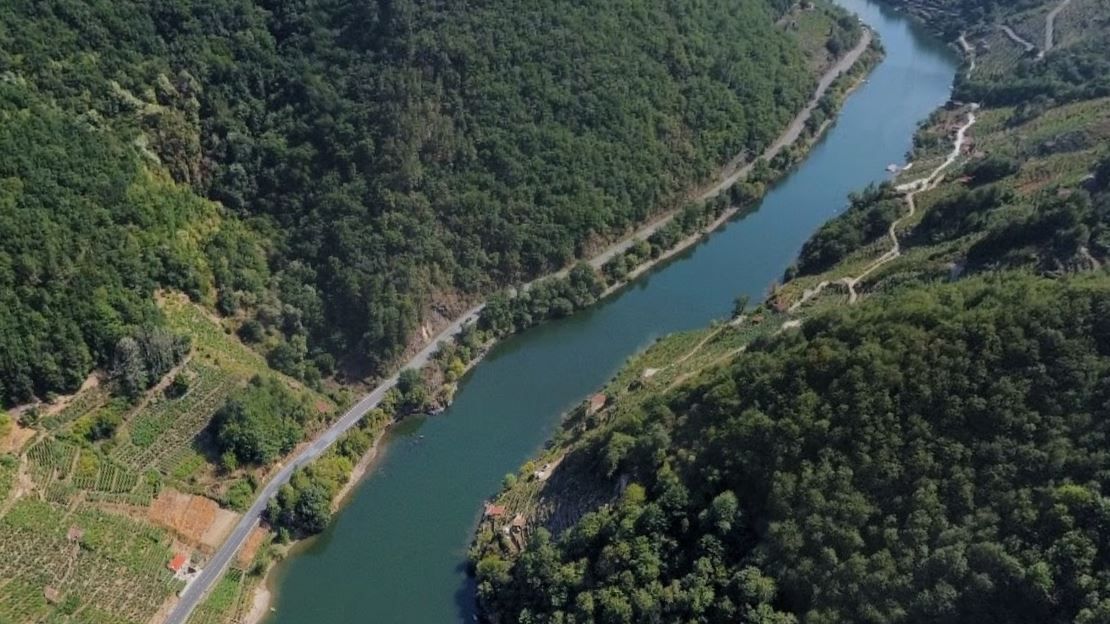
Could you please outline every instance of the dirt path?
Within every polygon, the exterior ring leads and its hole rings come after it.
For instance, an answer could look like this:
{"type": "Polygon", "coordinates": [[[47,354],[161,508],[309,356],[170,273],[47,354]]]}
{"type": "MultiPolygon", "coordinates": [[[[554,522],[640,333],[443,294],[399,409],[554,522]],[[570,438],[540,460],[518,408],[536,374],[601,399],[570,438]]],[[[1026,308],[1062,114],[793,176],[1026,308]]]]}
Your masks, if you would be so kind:
{"type": "Polygon", "coordinates": [[[969,62],[969,66],[966,74],[969,78],[976,68],[976,56],[975,51],[966,38],[966,33],[961,33],[957,41],[969,62]]]}
{"type": "MultiPolygon", "coordinates": [[[[1010,27],[1006,25],[1000,25],[999,28],[1015,43],[1023,47],[1026,53],[1030,53],[1036,51],[1037,49],[1036,45],[1020,36],[1010,27]]],[[[1040,52],[1037,57],[1043,56],[1043,52],[1040,52]]]]}
{"type": "Polygon", "coordinates": [[[833,284],[843,285],[848,290],[850,306],[858,300],[858,294],[855,289],[859,282],[884,265],[901,256],[901,247],[897,232],[900,225],[916,214],[916,195],[921,192],[933,189],[941,182],[943,172],[958,159],[967,140],[967,133],[977,120],[976,113],[978,106],[973,104],[966,123],[958,129],[953,148],[946,159],[926,177],[896,187],[897,191],[903,193],[908,209],[905,215],[893,222],[889,227],[888,236],[892,243],[892,248],[872,262],[857,276],[843,278],[834,282],[824,281],[812,288],[804,291],[802,297],[788,308],[790,312],[795,312],[805,303],[833,284]]]}
{"type": "Polygon", "coordinates": [[[684,373],[675,378],[662,392],[664,394],[676,388],[686,381],[706,370],[713,367],[732,360],[737,356],[746,351],[747,345],[732,350],[714,359],[699,367],[684,373]]]}
{"type": "Polygon", "coordinates": [[[1070,4],[1072,0],[1062,0],[1048,15],[1046,19],[1044,51],[1042,52],[1041,56],[1052,50],[1055,44],[1055,22],[1060,13],[1070,4]]]}
{"type": "Polygon", "coordinates": [[[977,120],[976,113],[977,105],[973,105],[965,124],[958,129],[952,150],[947,158],[927,177],[896,187],[898,191],[905,193],[905,198],[908,208],[907,213],[891,224],[888,233],[893,247],[873,262],[858,276],[842,280],[849,290],[849,304],[854,304],[858,297],[855,286],[873,272],[901,255],[900,241],[897,235],[897,230],[901,224],[916,214],[916,194],[934,188],[941,182],[943,173],[959,158],[967,139],[967,133],[977,120]]]}

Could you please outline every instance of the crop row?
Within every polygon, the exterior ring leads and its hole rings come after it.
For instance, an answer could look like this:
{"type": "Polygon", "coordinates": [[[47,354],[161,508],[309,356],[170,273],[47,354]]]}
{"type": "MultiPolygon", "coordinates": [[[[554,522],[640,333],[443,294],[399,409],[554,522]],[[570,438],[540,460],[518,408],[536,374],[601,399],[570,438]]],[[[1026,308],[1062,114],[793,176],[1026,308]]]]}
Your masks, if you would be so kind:
{"type": "Polygon", "coordinates": [[[115,459],[128,466],[140,470],[156,467],[165,470],[164,462],[179,455],[183,449],[188,449],[195,438],[207,425],[213,414],[223,403],[239,383],[236,379],[220,375],[219,371],[203,365],[197,365],[195,369],[198,373],[194,386],[185,396],[174,400],[167,400],[150,406],[134,419],[131,443],[120,445],[112,455],[115,459]]]}
{"type": "Polygon", "coordinates": [[[58,591],[62,599],[79,608],[77,619],[83,622],[142,622],[148,620],[160,604],[181,585],[165,567],[170,555],[168,535],[162,530],[127,518],[84,507],[70,514],[56,506],[36,501],[25,502],[21,500],[0,524],[0,579],[10,579],[3,592],[13,594],[2,600],[7,620],[18,622],[41,621],[44,603],[36,598],[49,586],[58,591]],[[66,534],[69,527],[81,529],[80,545],[69,540],[66,534]]]}
{"type": "Polygon", "coordinates": [[[161,442],[162,434],[170,429],[183,414],[189,414],[204,404],[214,389],[219,387],[224,376],[218,370],[206,365],[194,362],[187,367],[187,374],[192,374],[191,388],[184,396],[177,398],[158,398],[153,400],[143,409],[133,415],[129,426],[131,443],[139,448],[146,448],[161,442]]]}
{"type": "Polygon", "coordinates": [[[72,469],[78,451],[77,447],[47,437],[33,446],[28,451],[27,456],[30,461],[32,478],[41,486],[45,486],[53,480],[66,478],[72,469]]]}
{"type": "Polygon", "coordinates": [[[104,388],[98,387],[76,395],[61,411],[42,419],[42,424],[48,431],[54,431],[99,407],[105,404],[108,399],[108,392],[104,388]]]}
{"type": "Polygon", "coordinates": [[[245,596],[245,576],[241,570],[232,568],[223,576],[209,595],[196,609],[190,617],[187,624],[224,624],[230,621],[237,621],[237,616],[242,607],[245,596]]]}

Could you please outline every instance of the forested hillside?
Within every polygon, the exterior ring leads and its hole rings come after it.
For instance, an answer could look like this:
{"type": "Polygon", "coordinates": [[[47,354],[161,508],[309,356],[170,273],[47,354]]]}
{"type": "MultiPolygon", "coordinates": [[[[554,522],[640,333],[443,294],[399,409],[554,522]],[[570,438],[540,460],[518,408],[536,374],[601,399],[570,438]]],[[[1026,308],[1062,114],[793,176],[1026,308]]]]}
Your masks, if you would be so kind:
{"type": "Polygon", "coordinates": [[[795,621],[828,622],[1097,622],[1109,614],[1102,597],[1110,587],[1105,491],[1108,475],[1106,400],[1110,375],[1110,281],[1104,276],[1055,282],[1017,275],[920,290],[887,302],[821,315],[799,330],[750,344],[746,354],[669,393],[628,392],[595,438],[575,452],[596,455],[597,471],[630,483],[618,502],[583,517],[556,541],[540,528],[511,568],[492,553],[478,563],[481,598],[507,622],[795,621]]]}
{"type": "Polygon", "coordinates": [[[936,112],[915,138],[909,166],[890,183],[859,190],[843,213],[816,232],[767,302],[703,331],[668,337],[634,359],[602,390],[605,406],[574,409],[541,457],[507,482],[480,526],[472,553],[480,600],[489,620],[503,622],[1101,622],[1110,618],[1110,533],[1106,532],[1110,458],[1107,454],[1110,284],[1110,104],[1105,84],[1110,11],[1099,1],[996,3],[926,1],[898,3],[953,39],[964,33],[965,64],[949,106],[936,112]],[[1031,50],[1001,27],[1034,42],[1031,50]]]}
{"type": "Polygon", "coordinates": [[[174,288],[252,324],[246,332],[283,372],[308,380],[332,373],[337,358],[365,373],[395,360],[419,326],[440,321],[483,293],[566,265],[594,245],[664,208],[738,152],[755,153],[775,136],[809,96],[814,81],[799,48],[774,22],[790,3],[778,1],[618,2],[283,2],[240,0],[160,3],[98,0],[15,0],[0,8],[0,102],[3,211],[0,215],[0,404],[73,390],[94,366],[108,366],[122,336],[160,323],[149,301],[154,288],[174,288]]]}

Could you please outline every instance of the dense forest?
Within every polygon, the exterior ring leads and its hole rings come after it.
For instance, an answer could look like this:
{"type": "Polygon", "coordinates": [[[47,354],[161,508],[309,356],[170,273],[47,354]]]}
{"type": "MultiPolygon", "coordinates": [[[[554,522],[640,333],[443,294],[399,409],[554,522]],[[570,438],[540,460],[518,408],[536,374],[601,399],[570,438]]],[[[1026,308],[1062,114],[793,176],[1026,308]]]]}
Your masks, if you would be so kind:
{"type": "MultiPolygon", "coordinates": [[[[0,79],[0,262],[0,405],[78,387],[94,366],[123,373],[123,390],[130,395],[152,381],[139,357],[133,357],[137,347],[151,347],[150,332],[162,322],[151,295],[158,286],[176,288],[202,299],[212,288],[233,288],[251,275],[263,276],[267,270],[257,238],[236,222],[221,219],[217,206],[142,168],[135,150],[116,134],[98,128],[89,120],[63,111],[18,81],[0,79]]],[[[152,359],[178,359],[181,350],[168,345],[167,354],[152,359]]],[[[169,369],[164,362],[153,367],[159,375],[169,369]]]]}
{"type": "Polygon", "coordinates": [[[913,290],[901,296],[813,317],[799,330],[756,342],[730,364],[622,414],[591,452],[629,484],[618,502],[586,515],[557,540],[539,529],[522,555],[510,563],[493,554],[477,563],[481,600],[506,622],[1039,622],[1098,622],[1110,617],[1110,548],[1105,530],[1110,459],[1107,454],[1110,383],[1110,281],[1102,274],[1057,281],[1011,274],[913,290]]]}
{"type": "Polygon", "coordinates": [[[898,2],[953,39],[964,30],[979,53],[977,69],[960,71],[953,98],[982,105],[950,104],[922,126],[908,160],[917,164],[940,162],[970,110],[977,115],[968,147],[930,189],[914,194],[913,212],[899,184],[913,181],[917,171],[851,196],[849,208],[812,236],[768,303],[749,313],[741,297],[733,323],[666,339],[637,358],[605,387],[607,406],[599,411],[574,410],[537,461],[556,462],[565,473],[537,483],[525,466],[493,501],[501,517],[482,520],[471,554],[481,607],[489,621],[537,623],[726,622],[1081,622],[1110,621],[1110,544],[1108,534],[1110,351],[1110,155],[1107,151],[1106,12],[1076,2],[1062,15],[1057,47],[1041,57],[983,44],[987,34],[1033,5],[1038,28],[1050,2],[898,2]],[[898,253],[891,253],[888,232],[897,219],[898,253]],[[755,333],[736,348],[742,326],[755,333]]]}
{"type": "Polygon", "coordinates": [[[259,344],[277,369],[310,380],[332,372],[337,359],[365,373],[395,360],[419,325],[458,308],[459,302],[568,264],[595,244],[680,199],[683,191],[737,153],[760,151],[805,102],[814,82],[797,47],[773,22],[791,4],[782,0],[731,2],[520,2],[362,2],[238,0],[162,3],[98,0],[15,0],[0,10],[0,351],[0,404],[74,390],[93,367],[107,367],[121,338],[161,324],[151,296],[158,288],[179,289],[227,314],[251,319],[243,336],[259,344]]]}

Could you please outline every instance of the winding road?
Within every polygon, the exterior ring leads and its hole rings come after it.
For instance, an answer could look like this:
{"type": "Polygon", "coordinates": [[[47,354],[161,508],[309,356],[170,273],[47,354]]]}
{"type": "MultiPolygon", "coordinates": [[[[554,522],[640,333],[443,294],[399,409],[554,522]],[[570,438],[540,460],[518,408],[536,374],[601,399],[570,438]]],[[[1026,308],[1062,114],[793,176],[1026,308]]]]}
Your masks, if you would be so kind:
{"type": "Polygon", "coordinates": [[[935,188],[942,179],[942,175],[959,157],[966,142],[968,132],[977,120],[976,113],[978,105],[973,104],[966,122],[958,128],[952,151],[945,160],[927,177],[896,187],[899,192],[905,193],[904,197],[908,207],[907,213],[892,223],[887,234],[892,242],[892,248],[873,262],[858,276],[842,280],[849,292],[849,304],[854,304],[858,298],[855,287],[858,283],[880,267],[901,256],[901,248],[897,230],[901,224],[916,214],[916,203],[915,198],[918,193],[935,188]]]}
{"type": "Polygon", "coordinates": [[[897,232],[902,223],[916,215],[916,195],[921,192],[933,189],[941,182],[943,173],[959,158],[967,139],[967,133],[977,120],[976,112],[979,106],[973,103],[966,122],[958,128],[953,147],[947,158],[926,177],[895,187],[898,192],[903,193],[908,207],[907,213],[892,223],[889,228],[888,235],[892,243],[892,248],[872,262],[857,276],[842,278],[834,282],[823,281],[812,288],[804,290],[801,298],[787,310],[792,313],[832,284],[839,284],[845,286],[849,294],[849,306],[857,302],[858,295],[855,289],[856,285],[877,269],[901,256],[901,247],[897,232]]]}
{"type": "MultiPolygon", "coordinates": [[[[191,614],[226,569],[250,533],[258,524],[270,500],[291,477],[294,471],[322,454],[347,431],[356,425],[363,416],[376,407],[398,381],[399,372],[383,381],[319,436],[285,463],[258,493],[255,500],[217,551],[213,554],[200,574],[187,585],[165,619],[165,624],[185,624],[191,614]]],[[[858,44],[823,75],[811,100],[773,144],[765,150],[763,157],[770,159],[798,140],[807,122],[830,86],[840,75],[854,66],[873,39],[871,31],[865,28],[858,44]]],[[[424,366],[441,345],[454,337],[468,324],[476,321],[485,305],[481,304],[472,308],[445,328],[428,344],[402,367],[418,369],[424,366]]],[[[677,213],[673,212],[644,226],[613,244],[588,261],[596,269],[667,224],[677,213]]],[[[725,191],[750,172],[755,165],[754,161],[737,169],[732,165],[726,168],[719,182],[698,197],[706,201],[725,191]]],[[[569,268],[552,275],[564,275],[569,268]]]]}

